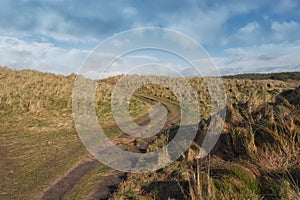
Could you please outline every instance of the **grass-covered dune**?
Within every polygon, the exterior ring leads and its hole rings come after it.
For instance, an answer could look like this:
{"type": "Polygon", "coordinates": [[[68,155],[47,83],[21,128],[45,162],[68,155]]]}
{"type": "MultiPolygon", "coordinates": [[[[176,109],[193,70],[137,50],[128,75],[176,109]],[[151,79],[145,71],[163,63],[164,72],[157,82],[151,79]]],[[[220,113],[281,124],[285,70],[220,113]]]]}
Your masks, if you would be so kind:
{"type": "MultiPolygon", "coordinates": [[[[57,178],[64,174],[70,168],[81,160],[90,156],[77,135],[72,115],[72,91],[76,75],[63,76],[29,70],[13,70],[6,67],[0,67],[0,175],[1,179],[0,184],[0,199],[32,199],[57,178]]],[[[110,95],[116,78],[112,78],[108,80],[99,82],[96,95],[96,112],[100,123],[108,135],[112,136],[117,134],[121,131],[116,129],[110,109],[110,95]]],[[[132,117],[138,119],[147,112],[150,107],[148,103],[143,102],[138,99],[132,99],[130,103],[131,113],[132,117]]]]}
{"type": "MultiPolygon", "coordinates": [[[[299,186],[300,176],[299,172],[300,160],[300,91],[298,78],[294,79],[297,74],[289,73],[289,77],[285,81],[270,79],[268,75],[264,78],[257,79],[248,75],[244,78],[238,77],[223,78],[227,96],[227,112],[225,124],[220,139],[208,158],[200,160],[196,159],[203,136],[210,123],[205,111],[209,110],[210,99],[202,78],[192,78],[188,81],[198,92],[199,107],[203,114],[203,120],[199,123],[200,130],[191,148],[178,160],[169,166],[156,172],[142,175],[132,174],[121,186],[118,192],[114,194],[113,199],[217,199],[300,199],[299,186]]],[[[166,144],[176,131],[175,127],[167,136],[163,135],[157,142],[149,147],[149,152],[166,144]]],[[[167,89],[162,88],[160,90],[150,89],[151,94],[177,102],[167,89]]],[[[275,77],[282,77],[279,73],[275,77]]]]}
{"type": "MultiPolygon", "coordinates": [[[[119,189],[111,198],[116,199],[293,199],[299,199],[300,165],[300,103],[299,73],[271,75],[249,75],[233,77],[227,77],[223,79],[226,90],[227,100],[227,112],[225,124],[220,139],[208,158],[197,161],[196,157],[205,131],[209,125],[209,114],[211,101],[205,83],[202,78],[189,78],[189,82],[196,91],[202,120],[199,125],[199,132],[191,148],[175,162],[166,168],[147,174],[130,174],[126,181],[122,182],[119,189]]],[[[67,76],[57,75],[29,70],[15,70],[5,67],[0,68],[0,199],[32,199],[37,197],[43,190],[80,161],[91,157],[82,144],[77,134],[72,115],[72,92],[75,78],[74,74],[67,76]]],[[[111,93],[115,84],[120,76],[99,81],[96,94],[96,111],[99,122],[109,136],[120,135],[120,130],[116,127],[110,108],[111,93]]],[[[79,181],[72,190],[65,194],[64,199],[86,199],[90,197],[90,193],[108,169],[100,163],[97,167],[79,181]]],[[[159,97],[178,106],[178,100],[169,89],[156,85],[148,85],[138,89],[137,94],[159,97]]],[[[130,114],[137,121],[143,121],[151,105],[137,97],[130,100],[130,114]]],[[[165,134],[161,135],[155,143],[148,146],[148,151],[155,150],[167,142],[176,132],[176,126],[165,134]]],[[[167,78],[170,83],[175,85],[179,82],[174,78],[167,78]]],[[[141,76],[132,76],[137,79],[141,76]]]]}

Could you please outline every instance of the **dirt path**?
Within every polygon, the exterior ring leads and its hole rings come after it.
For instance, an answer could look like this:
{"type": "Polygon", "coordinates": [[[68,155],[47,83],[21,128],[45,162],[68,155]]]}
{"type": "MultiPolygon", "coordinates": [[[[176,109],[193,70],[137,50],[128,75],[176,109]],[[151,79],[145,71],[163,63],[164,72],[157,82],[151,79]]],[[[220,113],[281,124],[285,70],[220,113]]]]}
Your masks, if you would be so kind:
{"type": "MultiPolygon", "coordinates": [[[[152,144],[157,138],[161,134],[174,125],[180,122],[180,111],[177,106],[171,103],[155,97],[151,97],[140,95],[137,97],[144,101],[151,103],[155,103],[159,102],[165,106],[168,110],[168,118],[165,124],[163,129],[159,133],[154,136],[143,139],[136,140],[126,134],[122,134],[112,139],[114,143],[120,146],[125,145],[131,145],[130,151],[135,152],[146,153],[146,150],[149,144],[152,144]]],[[[126,179],[127,173],[117,171],[112,169],[112,173],[104,178],[102,180],[97,186],[97,190],[93,192],[90,199],[97,200],[107,200],[117,189],[121,181],[126,179]]]]}
{"type": "Polygon", "coordinates": [[[115,171],[117,170],[112,170],[112,171],[109,175],[104,177],[101,182],[97,185],[97,190],[91,195],[89,199],[96,200],[104,200],[108,199],[110,195],[118,189],[118,186],[120,182],[126,179],[127,173],[123,172],[115,171]]]}
{"type": "MultiPolygon", "coordinates": [[[[180,121],[180,112],[177,106],[171,103],[155,97],[150,97],[143,95],[139,95],[138,98],[149,103],[153,104],[158,102],[165,106],[168,110],[168,118],[163,128],[160,133],[154,136],[140,140],[137,140],[131,136],[124,134],[111,138],[111,141],[115,144],[119,146],[126,146],[126,147],[130,146],[130,151],[136,152],[145,153],[148,145],[154,142],[159,135],[168,129],[172,126],[180,121]]],[[[57,180],[46,189],[41,196],[40,199],[44,200],[57,199],[61,199],[67,192],[73,188],[75,184],[81,180],[81,178],[87,174],[96,167],[99,162],[95,159],[88,160],[84,160],[68,171],[67,173],[57,180]]],[[[104,177],[98,185],[96,191],[91,192],[90,199],[108,199],[111,194],[116,191],[118,186],[122,180],[126,179],[126,173],[117,171],[115,170],[111,170],[108,175],[104,177]]],[[[139,124],[142,125],[146,123],[146,121],[139,124]]]]}
{"type": "Polygon", "coordinates": [[[95,159],[90,159],[92,160],[85,160],[78,164],[73,168],[68,171],[65,175],[56,181],[51,186],[47,188],[41,197],[41,199],[46,200],[59,199],[68,191],[73,188],[74,185],[85,175],[93,169],[94,169],[99,162],[99,161],[95,159]]]}

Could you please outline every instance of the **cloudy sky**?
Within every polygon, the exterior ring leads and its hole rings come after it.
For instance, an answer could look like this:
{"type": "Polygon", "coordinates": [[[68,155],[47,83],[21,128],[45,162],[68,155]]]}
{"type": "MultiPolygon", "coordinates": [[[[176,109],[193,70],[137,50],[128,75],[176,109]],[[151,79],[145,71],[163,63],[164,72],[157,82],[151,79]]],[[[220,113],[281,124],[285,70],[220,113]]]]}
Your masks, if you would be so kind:
{"type": "MultiPolygon", "coordinates": [[[[86,56],[100,43],[119,32],[134,28],[145,27],[159,27],[177,30],[193,38],[205,48],[223,74],[232,74],[252,72],[295,71],[300,71],[300,0],[273,0],[225,1],[219,0],[203,1],[189,0],[185,1],[163,0],[141,1],[126,1],[116,0],[112,1],[68,0],[21,0],[17,1],[5,0],[0,0],[0,64],[18,69],[28,68],[62,74],[77,73],[86,56]]],[[[144,53],[141,57],[153,59],[153,56],[144,53]]]]}

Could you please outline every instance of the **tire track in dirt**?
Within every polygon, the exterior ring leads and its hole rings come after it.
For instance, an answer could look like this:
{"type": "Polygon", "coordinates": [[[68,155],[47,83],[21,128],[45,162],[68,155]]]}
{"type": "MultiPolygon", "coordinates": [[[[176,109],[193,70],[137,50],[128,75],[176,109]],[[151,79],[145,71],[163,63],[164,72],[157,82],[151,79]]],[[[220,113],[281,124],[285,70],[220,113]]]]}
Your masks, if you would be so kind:
{"type": "MultiPolygon", "coordinates": [[[[111,140],[114,144],[122,147],[126,147],[130,146],[130,150],[134,152],[145,153],[148,145],[154,142],[158,136],[180,121],[180,112],[177,106],[160,98],[156,97],[152,97],[144,95],[138,95],[136,97],[151,104],[160,103],[165,106],[168,110],[168,118],[165,124],[163,129],[159,133],[154,136],[149,137],[141,140],[136,140],[135,138],[124,133],[118,136],[111,138],[111,140]]],[[[41,195],[39,199],[44,200],[60,199],[69,191],[73,188],[75,184],[79,182],[83,177],[94,169],[98,165],[99,161],[95,159],[85,159],[78,164],[61,177],[52,183],[41,195]]],[[[98,183],[96,191],[91,192],[90,199],[107,199],[117,190],[118,186],[122,180],[126,179],[127,173],[117,171],[113,169],[109,171],[109,175],[106,176],[98,183]]],[[[140,125],[148,124],[149,120],[147,118],[144,122],[140,123],[140,125]]]]}
{"type": "Polygon", "coordinates": [[[74,185],[86,174],[96,167],[96,166],[99,162],[99,161],[95,159],[91,159],[89,160],[85,160],[76,165],[75,167],[71,169],[62,177],[54,182],[51,186],[47,188],[43,194],[40,199],[47,200],[59,199],[68,191],[73,188],[74,185]]]}
{"type": "MultiPolygon", "coordinates": [[[[168,110],[168,118],[163,128],[159,133],[154,136],[137,140],[132,141],[132,137],[124,133],[112,139],[113,142],[119,146],[126,145],[126,141],[130,138],[134,145],[130,149],[132,152],[145,153],[148,146],[149,145],[155,142],[155,141],[159,135],[165,133],[169,129],[176,124],[180,122],[180,111],[177,106],[160,98],[155,97],[151,97],[143,95],[138,95],[140,96],[135,96],[138,98],[149,103],[153,104],[158,102],[165,106],[168,110]]],[[[98,200],[107,200],[117,190],[119,185],[121,181],[126,180],[127,173],[114,170],[112,170],[111,174],[103,178],[97,186],[97,190],[92,193],[89,199],[98,200]]]]}

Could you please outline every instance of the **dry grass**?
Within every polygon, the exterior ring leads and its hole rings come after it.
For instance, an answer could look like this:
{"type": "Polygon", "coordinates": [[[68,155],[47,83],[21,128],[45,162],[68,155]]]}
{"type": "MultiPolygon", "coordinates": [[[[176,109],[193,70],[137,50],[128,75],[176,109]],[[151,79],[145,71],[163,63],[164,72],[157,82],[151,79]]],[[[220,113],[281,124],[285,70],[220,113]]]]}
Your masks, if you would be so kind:
{"type": "MultiPolygon", "coordinates": [[[[196,155],[199,150],[198,146],[201,142],[201,136],[208,125],[204,113],[201,127],[200,136],[196,137],[195,144],[178,160],[164,169],[145,175],[130,175],[127,181],[122,184],[120,189],[111,199],[225,199],[299,199],[299,173],[294,172],[299,170],[300,153],[299,149],[300,145],[299,136],[300,132],[299,113],[299,93],[298,82],[291,80],[286,82],[273,80],[246,80],[224,79],[228,101],[226,122],[219,142],[212,153],[211,165],[206,159],[201,161],[199,171],[197,169],[196,155]],[[288,95],[284,92],[291,89],[288,95]]],[[[207,110],[210,104],[206,89],[201,79],[194,78],[189,80],[192,86],[198,90],[199,109],[207,110]]],[[[157,142],[149,147],[151,151],[165,144],[170,136],[161,136],[157,142]]],[[[166,96],[162,89],[156,89],[151,94],[162,97],[166,96]]]]}
{"type": "MultiPolygon", "coordinates": [[[[0,91],[0,159],[0,173],[1,177],[0,186],[0,199],[30,199],[39,193],[54,180],[63,174],[76,163],[89,155],[78,136],[73,121],[71,104],[72,102],[72,91],[75,78],[75,75],[65,76],[61,76],[29,70],[25,70],[17,71],[1,67],[0,70],[0,85],[2,89],[0,91]]],[[[96,111],[100,124],[103,125],[108,135],[115,135],[119,133],[113,121],[112,114],[106,111],[110,108],[110,95],[115,78],[99,83],[97,95],[97,104],[96,111]]],[[[130,105],[132,117],[139,121],[141,116],[148,112],[150,105],[137,99],[132,99],[130,105]]],[[[89,184],[97,183],[98,179],[92,179],[89,184]]],[[[90,176],[99,173],[99,171],[94,171],[90,176]]],[[[99,168],[104,168],[100,164],[99,168]]]]}
{"type": "MultiPolygon", "coordinates": [[[[198,173],[196,158],[204,134],[209,124],[209,114],[211,110],[211,100],[206,86],[202,78],[190,78],[189,82],[196,90],[201,115],[200,130],[191,148],[175,162],[165,168],[152,173],[144,174],[130,174],[127,180],[121,184],[119,191],[111,199],[299,199],[300,163],[300,148],[299,141],[300,127],[299,82],[291,80],[286,81],[270,80],[224,79],[227,97],[227,113],[225,125],[219,141],[211,155],[210,165],[206,159],[201,161],[198,173]]],[[[77,135],[73,122],[71,106],[72,101],[71,97],[75,75],[61,76],[27,70],[17,71],[1,67],[0,72],[0,142],[0,173],[1,177],[0,188],[0,199],[30,199],[40,192],[55,179],[63,174],[76,163],[85,157],[89,156],[77,135]]],[[[99,121],[109,135],[113,136],[121,132],[115,126],[110,109],[111,92],[115,83],[121,77],[114,77],[99,82],[96,95],[97,102],[96,110],[99,121]]],[[[76,183],[73,189],[66,194],[65,199],[85,199],[101,179],[107,168],[100,165],[76,183]]],[[[141,88],[136,92],[163,98],[172,103],[178,105],[177,99],[169,89],[156,85],[151,84],[141,88]]],[[[144,120],[141,116],[148,112],[150,105],[146,102],[133,98],[130,103],[130,113],[138,121],[144,120]]],[[[155,144],[150,145],[147,151],[152,151],[167,143],[172,138],[173,130],[160,137],[155,144]]],[[[174,85],[178,84],[178,79],[168,78],[168,82],[174,85]]]]}

